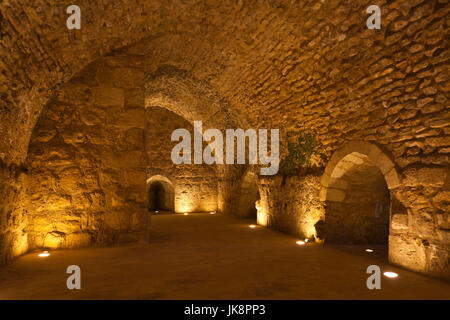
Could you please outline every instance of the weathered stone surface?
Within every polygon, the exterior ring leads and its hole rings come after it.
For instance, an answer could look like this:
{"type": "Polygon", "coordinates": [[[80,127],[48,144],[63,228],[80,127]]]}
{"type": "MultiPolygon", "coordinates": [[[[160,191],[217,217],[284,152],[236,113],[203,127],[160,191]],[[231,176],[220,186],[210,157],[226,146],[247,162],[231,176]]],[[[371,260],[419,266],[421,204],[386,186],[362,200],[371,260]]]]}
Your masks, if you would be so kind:
{"type": "Polygon", "coordinates": [[[283,185],[282,179],[265,177],[261,179],[261,185],[260,189],[261,199],[258,204],[258,223],[262,224],[281,231],[290,233],[303,238],[320,240],[317,236],[314,225],[319,221],[324,219],[324,207],[319,198],[319,192],[321,189],[320,180],[320,176],[310,174],[310,175],[295,177],[288,177],[283,185]]]}
{"type": "MultiPolygon", "coordinates": [[[[103,61],[90,66],[88,70],[61,88],[61,94],[49,102],[39,120],[29,147],[28,163],[32,169],[30,173],[31,213],[29,217],[30,225],[27,229],[30,247],[44,247],[53,249],[86,247],[92,244],[106,244],[118,241],[121,233],[142,233],[142,227],[133,218],[146,204],[145,184],[147,159],[144,150],[144,134],[145,116],[144,101],[141,100],[140,109],[124,110],[124,88],[118,87],[123,84],[128,89],[131,84],[139,83],[142,87],[143,74],[138,72],[134,76],[139,80],[131,81],[131,74],[127,73],[126,83],[116,80],[113,87],[104,87],[109,78],[119,79],[122,71],[106,66],[103,61]],[[88,78],[90,72],[96,73],[96,79],[84,84],[81,80],[88,78]],[[57,138],[41,139],[49,132],[57,138]],[[77,96],[71,96],[69,92],[77,87],[77,96]],[[64,161],[52,161],[56,158],[64,161]],[[61,117],[68,120],[61,122],[61,117]]],[[[127,61],[120,57],[121,64],[127,61]]]]}
{"type": "Polygon", "coordinates": [[[408,215],[404,214],[393,214],[391,220],[391,228],[394,230],[404,230],[408,229],[408,215]]]}
{"type": "MultiPolygon", "coordinates": [[[[193,124],[187,121],[178,115],[165,109],[154,107],[146,108],[145,117],[145,147],[147,158],[147,179],[151,179],[155,175],[161,175],[172,180],[174,191],[174,211],[179,213],[190,212],[208,212],[218,210],[217,197],[218,188],[217,185],[216,166],[194,164],[193,154],[191,157],[191,164],[176,165],[172,162],[171,155],[172,148],[179,142],[177,141],[171,142],[171,136],[173,131],[179,128],[183,128],[188,130],[193,138],[194,134],[193,124]]],[[[205,142],[202,146],[206,146],[205,142]]]]}
{"type": "Polygon", "coordinates": [[[410,237],[403,235],[398,235],[394,236],[390,236],[389,239],[390,245],[396,250],[389,250],[389,260],[391,263],[406,267],[409,269],[416,271],[423,272],[426,270],[426,250],[420,239],[414,239],[410,237]]]}
{"type": "Polygon", "coordinates": [[[438,168],[408,168],[403,172],[404,176],[403,183],[406,186],[441,186],[444,184],[448,171],[446,168],[442,168],[436,167],[438,168]]]}
{"type": "MultiPolygon", "coordinates": [[[[421,1],[397,0],[382,3],[383,31],[366,30],[363,5],[344,2],[299,2],[284,0],[277,4],[254,1],[221,2],[185,1],[131,1],[119,0],[108,2],[83,1],[83,10],[90,13],[79,32],[69,32],[65,26],[65,5],[55,0],[40,0],[31,2],[3,1],[0,5],[0,125],[0,159],[3,164],[0,207],[0,261],[4,261],[31,248],[54,229],[36,233],[26,216],[57,215],[62,209],[72,215],[79,207],[88,214],[90,223],[80,232],[91,234],[92,243],[111,241],[121,236],[102,229],[102,211],[135,203],[139,209],[145,202],[145,191],[129,180],[141,180],[146,171],[146,153],[138,151],[144,144],[143,105],[150,101],[154,106],[168,109],[189,121],[200,120],[221,128],[231,127],[280,128],[281,154],[285,154],[287,139],[305,130],[313,131],[324,146],[324,166],[334,152],[350,141],[375,142],[389,161],[378,153],[371,154],[382,173],[390,190],[398,189],[402,203],[415,214],[424,207],[433,208],[423,228],[431,230],[431,220],[437,222],[442,212],[448,212],[448,168],[448,150],[450,146],[448,52],[447,29],[449,8],[448,1],[421,1]],[[11,172],[25,162],[29,163],[30,186],[11,172]],[[72,179],[63,172],[69,168],[78,168],[72,179]]],[[[239,180],[244,169],[234,168],[218,168],[218,208],[232,208],[239,194],[239,180]]],[[[405,255],[404,265],[424,266],[428,271],[443,265],[448,239],[441,235],[434,237],[425,265],[410,250],[398,251],[395,260],[405,255]]],[[[282,214],[281,202],[263,199],[280,196],[271,188],[270,195],[261,195],[261,208],[282,214]]],[[[215,183],[196,181],[196,172],[188,186],[198,194],[202,188],[212,190],[215,183]]],[[[66,232],[62,246],[75,243],[78,237],[66,232]]],[[[126,239],[135,226],[131,220],[123,219],[130,230],[121,232],[126,239]]],[[[269,223],[289,224],[271,213],[269,223]]],[[[347,168],[333,172],[336,178],[342,177],[347,168]]],[[[418,240],[417,228],[407,230],[418,240]]]]}

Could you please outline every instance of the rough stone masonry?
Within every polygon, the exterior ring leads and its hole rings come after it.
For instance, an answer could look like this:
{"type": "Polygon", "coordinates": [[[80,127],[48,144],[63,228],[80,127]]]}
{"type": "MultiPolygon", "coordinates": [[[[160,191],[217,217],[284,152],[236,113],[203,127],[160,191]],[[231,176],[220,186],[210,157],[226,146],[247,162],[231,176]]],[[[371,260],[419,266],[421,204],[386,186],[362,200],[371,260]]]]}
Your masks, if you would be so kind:
{"type": "MultiPolygon", "coordinates": [[[[194,169],[188,180],[183,172],[149,160],[155,157],[155,142],[162,133],[154,121],[166,117],[168,123],[202,121],[207,128],[280,128],[281,157],[286,154],[286,143],[304,131],[312,131],[324,146],[324,160],[318,161],[313,172],[287,177],[259,177],[258,220],[260,224],[320,241],[315,225],[322,220],[332,233],[336,231],[332,224],[354,226],[360,218],[352,214],[349,219],[337,215],[346,208],[359,208],[352,191],[365,182],[363,163],[371,168],[378,194],[388,193],[387,218],[389,258],[392,263],[423,273],[441,275],[448,270],[450,234],[449,214],[450,190],[449,165],[450,142],[449,73],[449,0],[378,0],[382,15],[381,30],[368,30],[366,25],[368,1],[317,1],[159,1],[77,1],[83,16],[81,30],[67,30],[65,10],[71,3],[52,0],[0,1],[0,264],[35,248],[71,248],[137,240],[146,234],[146,181],[154,174],[164,174],[177,183],[178,199],[182,199],[183,191],[194,190],[192,206],[205,201],[205,211],[215,207],[222,212],[237,215],[242,180],[251,168],[236,165],[194,169]],[[148,108],[160,108],[153,119],[148,108]]],[[[357,234],[349,232],[343,238],[360,239],[367,235],[366,228],[360,228],[357,234]]]]}

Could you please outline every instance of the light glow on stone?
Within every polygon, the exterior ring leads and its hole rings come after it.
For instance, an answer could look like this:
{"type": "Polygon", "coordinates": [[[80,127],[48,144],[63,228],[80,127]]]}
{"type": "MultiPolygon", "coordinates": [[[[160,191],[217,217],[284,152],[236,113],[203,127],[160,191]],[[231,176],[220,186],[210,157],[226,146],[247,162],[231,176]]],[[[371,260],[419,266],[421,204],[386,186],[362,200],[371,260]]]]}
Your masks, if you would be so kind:
{"type": "Polygon", "coordinates": [[[47,251],[45,251],[37,255],[40,257],[46,257],[50,256],[50,253],[47,251]]]}
{"type": "Polygon", "coordinates": [[[398,274],[394,272],[384,272],[383,275],[389,278],[397,278],[398,276],[398,274]]]}

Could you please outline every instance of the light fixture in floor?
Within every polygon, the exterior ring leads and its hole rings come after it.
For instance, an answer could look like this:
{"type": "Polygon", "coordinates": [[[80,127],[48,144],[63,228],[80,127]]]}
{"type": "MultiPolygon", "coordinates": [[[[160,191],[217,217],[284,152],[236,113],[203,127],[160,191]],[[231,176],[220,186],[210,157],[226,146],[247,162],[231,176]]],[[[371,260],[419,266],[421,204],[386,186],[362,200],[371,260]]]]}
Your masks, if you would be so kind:
{"type": "Polygon", "coordinates": [[[249,228],[253,229],[257,227],[254,225],[249,225],[249,228]]]}
{"type": "Polygon", "coordinates": [[[397,278],[398,276],[398,274],[394,272],[384,272],[383,275],[389,278],[397,278]]]}
{"type": "Polygon", "coordinates": [[[303,241],[297,241],[296,244],[299,245],[305,245],[305,242],[303,241]]]}
{"type": "Polygon", "coordinates": [[[159,211],[155,211],[155,213],[159,213],[159,211]]]}
{"type": "Polygon", "coordinates": [[[375,251],[371,249],[366,249],[365,251],[369,253],[373,253],[375,251]]]}
{"type": "Polygon", "coordinates": [[[45,251],[39,254],[37,255],[42,258],[42,257],[46,257],[50,256],[50,253],[47,251],[45,251]]]}
{"type": "Polygon", "coordinates": [[[212,215],[216,214],[216,211],[211,211],[210,214],[212,215]]]}
{"type": "Polygon", "coordinates": [[[306,243],[310,240],[306,238],[304,241],[306,243]]]}
{"type": "Polygon", "coordinates": [[[189,213],[184,213],[185,216],[189,215],[189,213]]]}

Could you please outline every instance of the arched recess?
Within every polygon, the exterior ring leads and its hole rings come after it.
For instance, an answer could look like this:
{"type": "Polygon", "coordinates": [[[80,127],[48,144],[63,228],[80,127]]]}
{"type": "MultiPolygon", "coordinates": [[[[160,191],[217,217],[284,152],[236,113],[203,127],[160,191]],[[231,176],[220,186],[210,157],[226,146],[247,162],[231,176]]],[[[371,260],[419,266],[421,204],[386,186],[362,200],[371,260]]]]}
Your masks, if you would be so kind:
{"type": "Polygon", "coordinates": [[[361,244],[365,243],[387,245],[390,228],[390,213],[394,201],[390,192],[400,184],[394,164],[380,148],[373,144],[360,141],[349,142],[345,147],[335,152],[327,166],[321,181],[322,187],[320,197],[325,203],[325,223],[316,226],[319,238],[325,238],[327,242],[361,244]]]}
{"type": "MultiPolygon", "coordinates": [[[[145,80],[145,107],[147,111],[156,108],[165,109],[181,117],[193,125],[195,121],[201,121],[203,133],[208,129],[220,129],[224,135],[226,128],[249,128],[247,118],[239,112],[237,107],[231,104],[214,88],[206,81],[195,77],[192,73],[180,68],[170,65],[163,65],[152,72],[147,74],[145,80]]],[[[176,187],[175,212],[211,211],[218,210],[222,212],[233,213],[236,203],[234,193],[236,185],[233,183],[240,178],[240,165],[209,165],[203,164],[203,166],[212,170],[217,178],[217,183],[206,182],[208,189],[215,188],[218,194],[212,202],[210,196],[197,191],[194,185],[189,186],[180,182],[176,187]]],[[[203,150],[208,143],[204,142],[203,150]]],[[[193,128],[191,132],[195,132],[197,128],[193,128]]]]}
{"type": "Polygon", "coordinates": [[[174,186],[172,182],[167,178],[161,175],[155,175],[147,180],[148,209],[150,211],[166,211],[173,212],[175,208],[175,197],[174,186]]]}
{"type": "Polygon", "coordinates": [[[237,208],[238,216],[242,218],[251,218],[256,220],[257,216],[256,202],[261,199],[259,189],[259,182],[257,174],[252,171],[248,169],[241,178],[238,190],[239,199],[237,208]]]}
{"type": "Polygon", "coordinates": [[[163,65],[155,71],[147,76],[145,80],[145,108],[162,107],[182,117],[192,123],[195,121],[203,121],[203,129],[212,128],[222,129],[231,128],[247,127],[246,117],[239,113],[236,108],[230,105],[226,99],[222,98],[219,93],[206,82],[196,78],[187,71],[168,65],[163,65]]]}

